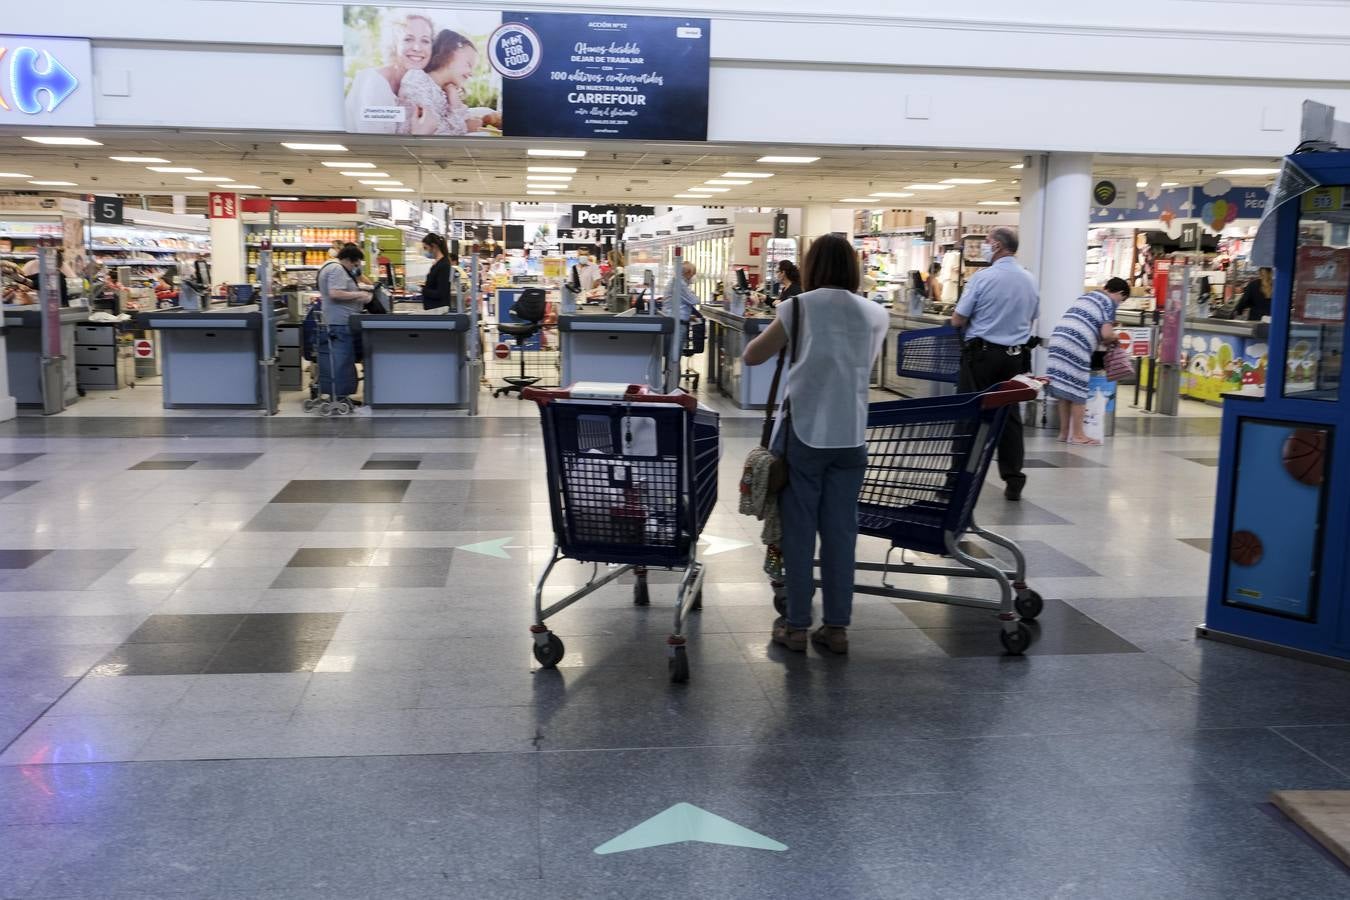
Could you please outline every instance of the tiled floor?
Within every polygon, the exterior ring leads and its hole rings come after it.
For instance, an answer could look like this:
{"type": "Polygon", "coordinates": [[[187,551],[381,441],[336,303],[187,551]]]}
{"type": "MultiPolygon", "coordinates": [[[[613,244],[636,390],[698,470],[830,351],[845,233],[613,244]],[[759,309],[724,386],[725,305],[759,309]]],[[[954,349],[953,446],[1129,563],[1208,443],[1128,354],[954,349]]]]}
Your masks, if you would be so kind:
{"type": "MultiPolygon", "coordinates": [[[[1030,485],[1019,505],[987,490],[977,518],[1020,542],[1046,606],[1027,656],[1004,657],[987,613],[858,595],[849,657],[789,654],[773,646],[755,522],[736,515],[732,486],[758,430],[757,415],[724,411],[721,502],[709,523],[705,608],[690,619],[690,685],[669,685],[664,651],[676,578],[653,571],[651,607],[634,608],[627,577],[550,620],[568,650],[557,671],[540,670],[529,651],[533,583],[552,545],[541,439],[529,403],[490,400],[481,417],[365,415],[348,419],[164,413],[140,398],[84,398],[81,413],[0,424],[0,898],[343,900],[347,898],[727,897],[1000,898],[1328,898],[1350,896],[1350,873],[1270,812],[1264,797],[1275,788],[1350,788],[1350,675],[1193,638],[1203,614],[1218,437],[1213,416],[1121,418],[1109,447],[1067,449],[1032,431],[1030,485]],[[788,845],[783,852],[683,843],[602,856],[594,848],[679,802],[694,804],[788,845]]],[[[560,563],[543,598],[559,600],[589,575],[588,567],[560,563]]],[[[934,577],[910,579],[916,588],[950,592],[958,585],[934,577]]],[[[862,558],[881,562],[887,548],[865,538],[862,558]]]]}

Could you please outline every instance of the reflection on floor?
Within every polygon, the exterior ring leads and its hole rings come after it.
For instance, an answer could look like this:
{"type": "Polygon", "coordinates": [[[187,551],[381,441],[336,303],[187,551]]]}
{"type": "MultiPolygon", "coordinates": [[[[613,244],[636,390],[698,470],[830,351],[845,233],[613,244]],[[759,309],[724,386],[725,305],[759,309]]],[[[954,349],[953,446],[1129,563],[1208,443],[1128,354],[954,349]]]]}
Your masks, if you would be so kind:
{"type": "MultiPolygon", "coordinates": [[[[362,416],[344,420],[204,414],[25,417],[0,426],[0,897],[341,899],[345,898],[706,897],[1101,898],[1337,897],[1346,895],[1350,872],[1266,811],[1270,789],[1350,788],[1350,675],[1192,638],[1203,611],[1214,482],[1214,420],[1124,419],[1106,448],[1067,448],[1033,432],[1027,500],[1013,505],[989,489],[978,504],[978,520],[1020,541],[1033,583],[1047,598],[1038,644],[1023,658],[1004,657],[988,614],[859,596],[847,658],[773,647],[756,522],[738,516],[728,487],[707,528],[705,607],[690,624],[691,684],[671,687],[662,654],[675,587],[669,573],[652,572],[653,606],[635,609],[626,583],[616,583],[552,621],[568,652],[557,671],[540,671],[529,651],[533,583],[552,545],[541,441],[529,403],[490,402],[484,416],[362,416]],[[599,856],[594,848],[678,803],[689,803],[788,846],[781,852],[708,844],[676,844],[599,856]]],[[[758,432],[757,415],[726,413],[721,478],[731,487],[758,432]]],[[[589,574],[584,566],[562,563],[544,596],[554,601],[589,574]]],[[[861,555],[880,562],[887,548],[864,539],[861,555]]],[[[914,587],[946,591],[944,579],[913,578],[914,587]]]]}

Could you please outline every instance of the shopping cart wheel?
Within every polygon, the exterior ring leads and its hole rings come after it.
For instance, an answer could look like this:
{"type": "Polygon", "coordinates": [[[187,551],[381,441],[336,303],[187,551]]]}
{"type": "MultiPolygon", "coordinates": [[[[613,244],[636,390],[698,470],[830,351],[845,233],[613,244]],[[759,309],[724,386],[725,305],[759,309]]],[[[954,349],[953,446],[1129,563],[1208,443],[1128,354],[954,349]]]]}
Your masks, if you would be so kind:
{"type": "Polygon", "coordinates": [[[634,587],[633,604],[639,606],[646,606],[650,605],[650,601],[648,587],[645,576],[640,576],[634,587]]]}
{"type": "Polygon", "coordinates": [[[1028,649],[1032,642],[1032,633],[1026,625],[1018,623],[1015,631],[1004,630],[1000,632],[1000,638],[1007,654],[1012,655],[1021,655],[1028,649]]]}
{"type": "Polygon", "coordinates": [[[319,402],[317,399],[312,398],[308,398],[303,401],[303,408],[305,412],[313,412],[319,402]]]}
{"type": "Polygon", "coordinates": [[[1043,610],[1044,602],[1042,597],[1037,591],[1030,589],[1023,589],[1018,591],[1014,603],[1015,609],[1023,619],[1033,620],[1037,618],[1043,610]]]}
{"type": "Polygon", "coordinates": [[[549,631],[546,643],[542,644],[536,643],[533,647],[533,655],[543,668],[554,668],[563,659],[565,652],[565,647],[561,639],[549,631]]]}
{"type": "Polygon", "coordinates": [[[327,417],[333,415],[333,405],[331,401],[323,400],[318,404],[318,411],[321,416],[327,417]]]}
{"type": "Polygon", "coordinates": [[[671,683],[687,683],[689,679],[689,667],[686,649],[684,646],[673,647],[673,653],[668,661],[671,683]]]}

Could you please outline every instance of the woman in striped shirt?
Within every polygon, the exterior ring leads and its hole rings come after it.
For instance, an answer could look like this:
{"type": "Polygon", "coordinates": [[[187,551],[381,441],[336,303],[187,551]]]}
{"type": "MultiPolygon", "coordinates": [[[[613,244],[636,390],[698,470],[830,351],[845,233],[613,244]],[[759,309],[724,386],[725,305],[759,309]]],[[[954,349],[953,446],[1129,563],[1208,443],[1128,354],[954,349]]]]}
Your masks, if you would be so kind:
{"type": "Polygon", "coordinates": [[[1088,396],[1092,354],[1103,341],[1110,340],[1115,332],[1116,307],[1129,296],[1129,284],[1123,279],[1113,276],[1101,290],[1087,293],[1073,303],[1053,330],[1048,349],[1049,361],[1047,373],[1050,381],[1049,394],[1059,400],[1059,441],[1076,445],[1100,445],[1100,441],[1087,437],[1082,430],[1088,396]]]}

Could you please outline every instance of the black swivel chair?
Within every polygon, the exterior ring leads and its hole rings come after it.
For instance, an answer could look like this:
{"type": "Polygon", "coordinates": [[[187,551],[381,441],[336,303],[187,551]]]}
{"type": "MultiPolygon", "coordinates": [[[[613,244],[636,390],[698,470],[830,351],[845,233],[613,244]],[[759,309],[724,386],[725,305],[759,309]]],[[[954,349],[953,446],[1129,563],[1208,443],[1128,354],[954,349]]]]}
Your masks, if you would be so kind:
{"type": "Polygon", "coordinates": [[[520,323],[502,323],[497,326],[499,333],[510,336],[514,339],[520,360],[520,372],[518,376],[505,376],[506,385],[495,389],[492,396],[497,397],[514,392],[518,394],[525,388],[539,382],[540,376],[526,376],[524,343],[531,337],[539,333],[546,313],[546,294],[543,288],[526,288],[508,313],[524,321],[520,323]]]}

